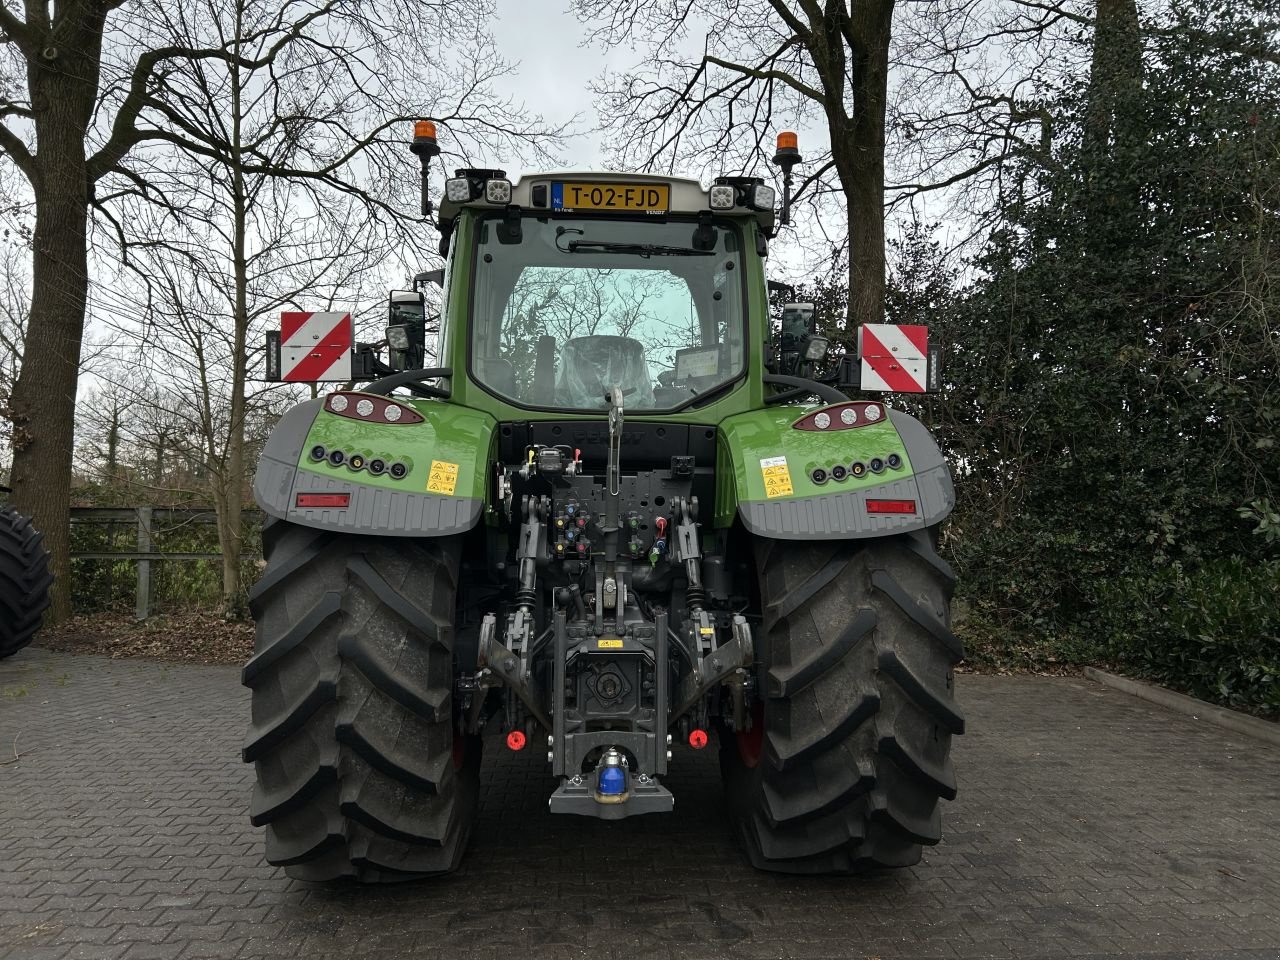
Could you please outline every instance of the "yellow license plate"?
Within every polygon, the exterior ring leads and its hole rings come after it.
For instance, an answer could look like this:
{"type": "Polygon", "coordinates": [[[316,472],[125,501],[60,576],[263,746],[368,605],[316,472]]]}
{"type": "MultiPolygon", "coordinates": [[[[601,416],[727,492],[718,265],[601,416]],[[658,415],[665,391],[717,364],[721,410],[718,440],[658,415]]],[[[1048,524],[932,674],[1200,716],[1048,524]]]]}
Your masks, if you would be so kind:
{"type": "Polygon", "coordinates": [[[553,182],[551,186],[552,209],[571,212],[578,211],[605,211],[666,213],[670,206],[670,186],[666,184],[630,184],[575,182],[553,182]]]}

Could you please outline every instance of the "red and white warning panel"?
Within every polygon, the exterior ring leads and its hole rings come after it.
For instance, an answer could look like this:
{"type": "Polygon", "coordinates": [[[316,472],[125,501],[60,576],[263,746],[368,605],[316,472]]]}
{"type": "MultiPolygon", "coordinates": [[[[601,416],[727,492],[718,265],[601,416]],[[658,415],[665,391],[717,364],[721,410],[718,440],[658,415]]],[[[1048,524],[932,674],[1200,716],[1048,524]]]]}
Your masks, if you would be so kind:
{"type": "Polygon", "coordinates": [[[861,361],[860,386],[862,390],[889,392],[911,392],[924,393],[936,388],[931,371],[928,327],[923,325],[865,324],[859,328],[858,352],[861,361]]]}
{"type": "Polygon", "coordinates": [[[354,328],[350,313],[328,312],[295,312],[282,312],[279,380],[291,382],[348,381],[352,375],[352,353],[354,346],[354,328]]]}

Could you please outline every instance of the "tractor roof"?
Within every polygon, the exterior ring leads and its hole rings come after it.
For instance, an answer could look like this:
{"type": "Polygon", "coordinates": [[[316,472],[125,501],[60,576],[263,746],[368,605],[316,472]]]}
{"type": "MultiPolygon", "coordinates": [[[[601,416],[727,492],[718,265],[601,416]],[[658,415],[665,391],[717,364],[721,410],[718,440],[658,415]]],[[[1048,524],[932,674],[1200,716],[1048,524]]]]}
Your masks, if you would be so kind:
{"type": "MultiPolygon", "coordinates": [[[[648,185],[665,185],[669,187],[669,213],[696,214],[710,211],[718,215],[754,216],[767,233],[773,232],[775,214],[773,208],[758,210],[746,206],[712,210],[709,191],[697,179],[659,174],[572,170],[530,173],[518,178],[508,178],[503,170],[459,169],[449,183],[465,179],[472,183],[469,200],[450,199],[448,186],[440,204],[441,221],[453,221],[462,209],[501,209],[510,204],[529,210],[545,209],[558,213],[562,205],[552,199],[558,185],[638,187],[648,185]],[[510,195],[496,202],[486,199],[485,184],[491,180],[507,180],[510,184],[510,195]]],[[[763,181],[745,178],[719,178],[737,183],[763,183],[763,181]]],[[[590,213],[607,215],[608,211],[593,209],[590,213]]],[[[584,212],[569,210],[564,202],[564,213],[584,212]]]]}

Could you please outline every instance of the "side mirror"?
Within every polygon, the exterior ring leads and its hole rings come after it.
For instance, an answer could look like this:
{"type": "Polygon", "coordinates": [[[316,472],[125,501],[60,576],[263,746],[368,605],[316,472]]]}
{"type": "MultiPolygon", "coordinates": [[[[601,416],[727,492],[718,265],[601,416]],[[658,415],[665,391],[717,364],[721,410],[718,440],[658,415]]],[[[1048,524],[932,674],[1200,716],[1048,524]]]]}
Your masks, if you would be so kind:
{"type": "Polygon", "coordinates": [[[425,294],[419,290],[410,291],[398,290],[390,293],[386,334],[391,367],[397,370],[420,369],[425,361],[425,294]]]}
{"type": "Polygon", "coordinates": [[[780,372],[802,375],[808,366],[825,358],[829,346],[828,339],[816,335],[816,309],[814,303],[788,303],[783,305],[778,353],[780,372]]]}

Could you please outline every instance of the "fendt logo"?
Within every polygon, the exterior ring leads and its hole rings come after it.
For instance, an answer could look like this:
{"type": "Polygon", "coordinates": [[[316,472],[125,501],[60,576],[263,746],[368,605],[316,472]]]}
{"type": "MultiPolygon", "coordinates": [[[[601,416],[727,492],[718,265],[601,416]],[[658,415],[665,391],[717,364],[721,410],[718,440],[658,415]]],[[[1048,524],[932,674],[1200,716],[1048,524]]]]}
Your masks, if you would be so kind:
{"type": "MultiPolygon", "coordinates": [[[[609,435],[607,430],[590,431],[586,430],[578,430],[572,434],[571,438],[573,443],[580,446],[598,444],[608,444],[609,435]]],[[[621,435],[621,445],[637,445],[644,442],[648,433],[644,431],[628,431],[624,430],[621,435]]]]}

